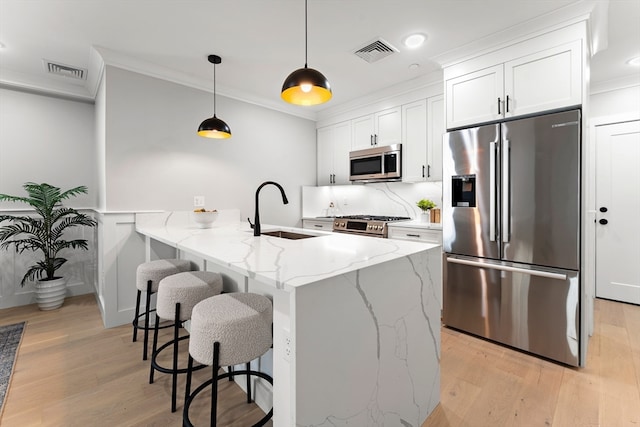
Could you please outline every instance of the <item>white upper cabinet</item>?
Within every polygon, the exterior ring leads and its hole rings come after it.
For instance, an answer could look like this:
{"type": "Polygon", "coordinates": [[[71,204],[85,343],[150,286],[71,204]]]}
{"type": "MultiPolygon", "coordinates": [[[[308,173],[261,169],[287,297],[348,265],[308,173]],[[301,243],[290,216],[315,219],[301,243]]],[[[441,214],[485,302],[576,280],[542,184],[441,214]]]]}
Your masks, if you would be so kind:
{"type": "Polygon", "coordinates": [[[345,184],[349,184],[349,153],[351,146],[351,122],[347,121],[317,129],[317,185],[345,184]]]}
{"type": "Polygon", "coordinates": [[[577,41],[572,43],[546,50],[507,62],[505,66],[505,116],[510,117],[581,104],[582,98],[581,41],[577,41]]]}
{"type": "Polygon", "coordinates": [[[408,104],[402,105],[403,163],[403,182],[438,181],[442,180],[442,136],[444,132],[444,98],[441,94],[433,97],[408,104]]]}
{"type": "Polygon", "coordinates": [[[502,115],[499,101],[503,96],[504,66],[502,64],[446,80],[447,112],[447,128],[451,128],[500,119],[502,115]]]}
{"type": "Polygon", "coordinates": [[[582,62],[581,39],[555,47],[539,50],[539,46],[532,42],[522,44],[521,51],[534,50],[536,52],[508,61],[504,61],[491,66],[485,66],[492,56],[500,58],[499,54],[493,53],[467,61],[468,64],[457,64],[449,74],[445,69],[446,111],[446,128],[450,129],[549,110],[578,105],[582,104],[582,62]],[[474,62],[483,66],[479,69],[472,70],[474,62]]]}
{"type": "Polygon", "coordinates": [[[368,148],[375,146],[382,146],[400,143],[402,138],[401,123],[401,107],[394,107],[352,120],[352,130],[353,134],[352,143],[352,149],[356,150],[368,148]]]}
{"type": "Polygon", "coordinates": [[[427,98],[428,135],[428,154],[427,181],[442,181],[442,146],[443,136],[445,132],[445,110],[444,95],[427,98]]]}
{"type": "Polygon", "coordinates": [[[403,144],[402,148],[403,174],[403,182],[417,182],[426,180],[427,172],[427,100],[421,100],[416,102],[408,104],[402,106],[402,122],[403,144]]]}

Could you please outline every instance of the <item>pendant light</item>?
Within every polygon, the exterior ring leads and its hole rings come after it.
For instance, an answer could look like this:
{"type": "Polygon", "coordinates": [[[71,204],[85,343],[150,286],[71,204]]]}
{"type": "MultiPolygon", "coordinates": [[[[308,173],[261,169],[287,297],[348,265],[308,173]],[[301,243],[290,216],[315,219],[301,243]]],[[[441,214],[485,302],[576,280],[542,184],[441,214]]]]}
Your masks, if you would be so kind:
{"type": "Polygon", "coordinates": [[[307,0],[305,0],[305,63],[304,67],[293,71],[286,79],[283,84],[281,94],[282,99],[292,104],[307,106],[320,104],[328,101],[332,98],[332,93],[329,82],[323,74],[318,71],[307,66],[307,0]]]}
{"type": "Polygon", "coordinates": [[[215,65],[221,63],[221,57],[217,55],[208,55],[208,61],[214,65],[214,70],[213,74],[214,80],[214,89],[213,116],[204,120],[200,125],[198,129],[198,135],[208,138],[222,139],[231,138],[231,131],[228,125],[223,120],[216,118],[216,88],[215,65]]]}

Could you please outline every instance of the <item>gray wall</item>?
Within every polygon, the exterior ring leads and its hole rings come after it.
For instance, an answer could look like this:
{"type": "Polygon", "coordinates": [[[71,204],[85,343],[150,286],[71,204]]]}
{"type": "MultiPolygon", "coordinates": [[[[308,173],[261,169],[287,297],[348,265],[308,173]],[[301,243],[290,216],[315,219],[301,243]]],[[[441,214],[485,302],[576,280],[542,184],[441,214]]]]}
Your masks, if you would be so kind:
{"type": "Polygon", "coordinates": [[[239,208],[243,218],[253,215],[255,190],[263,181],[272,180],[283,185],[291,203],[284,207],[276,188],[266,188],[261,192],[260,203],[263,222],[286,225],[297,225],[301,214],[301,186],[315,185],[316,155],[314,122],[217,95],[217,116],[227,122],[232,131],[232,139],[216,140],[199,137],[196,133],[198,124],[213,113],[213,94],[117,68],[109,65],[106,69],[105,155],[106,172],[105,207],[107,211],[152,210],[193,210],[193,196],[205,195],[206,209],[239,208]]]}
{"type": "MultiPolygon", "coordinates": [[[[67,204],[76,207],[96,207],[98,191],[95,170],[94,120],[94,105],[5,89],[0,89],[0,193],[16,195],[26,195],[21,185],[27,181],[44,182],[66,189],[80,185],[89,186],[89,194],[70,199],[67,204]]],[[[26,208],[24,204],[0,203],[0,209],[26,208]]]]}

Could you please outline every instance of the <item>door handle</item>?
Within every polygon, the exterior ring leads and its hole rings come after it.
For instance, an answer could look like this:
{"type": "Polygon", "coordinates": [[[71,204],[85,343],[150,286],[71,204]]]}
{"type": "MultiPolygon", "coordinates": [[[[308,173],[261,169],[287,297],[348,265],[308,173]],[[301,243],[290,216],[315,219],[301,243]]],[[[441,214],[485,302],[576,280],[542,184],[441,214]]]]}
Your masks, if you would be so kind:
{"type": "Polygon", "coordinates": [[[490,144],[489,156],[490,154],[489,179],[489,235],[490,241],[496,241],[496,142],[491,141],[490,144]]]}
{"type": "Polygon", "coordinates": [[[606,219],[600,219],[599,222],[601,225],[604,225],[608,224],[608,220],[606,219]]]}
{"type": "Polygon", "coordinates": [[[599,210],[600,212],[605,213],[609,210],[605,207],[600,207],[599,210]]]}
{"type": "Polygon", "coordinates": [[[567,280],[567,276],[566,274],[550,272],[545,271],[521,268],[504,265],[463,259],[450,257],[446,257],[446,261],[452,263],[466,265],[477,267],[497,270],[518,273],[527,274],[532,276],[536,276],[560,280],[567,280]]]}
{"type": "Polygon", "coordinates": [[[506,243],[510,241],[510,145],[508,139],[504,139],[502,147],[502,157],[503,161],[502,168],[502,213],[502,225],[501,230],[502,238],[502,242],[506,243]]]}

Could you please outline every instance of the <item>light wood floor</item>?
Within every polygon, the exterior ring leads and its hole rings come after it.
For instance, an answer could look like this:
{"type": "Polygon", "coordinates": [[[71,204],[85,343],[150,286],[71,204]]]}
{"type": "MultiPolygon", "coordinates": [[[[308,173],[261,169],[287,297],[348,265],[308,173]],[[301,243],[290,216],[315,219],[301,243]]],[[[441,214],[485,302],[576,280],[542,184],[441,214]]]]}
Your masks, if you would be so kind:
{"type": "MultiPolygon", "coordinates": [[[[422,427],[485,426],[598,426],[640,426],[640,307],[603,300],[596,300],[595,332],[590,342],[587,369],[569,368],[447,329],[442,329],[442,359],[441,404],[422,427]]],[[[148,363],[141,360],[141,342],[132,343],[130,325],[104,330],[94,296],[69,297],[61,309],[53,312],[40,312],[33,306],[0,310],[0,325],[28,321],[0,425],[4,427],[20,426],[179,426],[182,400],[178,400],[178,412],[172,415],[169,409],[170,382],[167,375],[157,374],[155,384],[148,385],[148,363]]],[[[244,395],[234,384],[224,381],[220,425],[229,426],[249,425],[263,415],[257,407],[244,403],[244,395]]],[[[205,402],[196,406],[196,421],[207,423],[205,402]]],[[[208,373],[200,371],[195,381],[200,382],[208,373]]]]}

